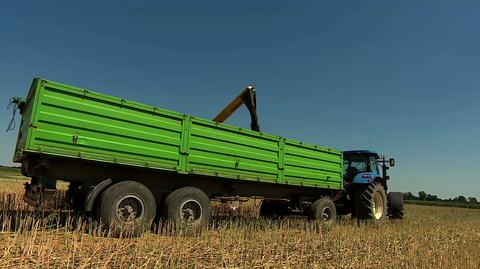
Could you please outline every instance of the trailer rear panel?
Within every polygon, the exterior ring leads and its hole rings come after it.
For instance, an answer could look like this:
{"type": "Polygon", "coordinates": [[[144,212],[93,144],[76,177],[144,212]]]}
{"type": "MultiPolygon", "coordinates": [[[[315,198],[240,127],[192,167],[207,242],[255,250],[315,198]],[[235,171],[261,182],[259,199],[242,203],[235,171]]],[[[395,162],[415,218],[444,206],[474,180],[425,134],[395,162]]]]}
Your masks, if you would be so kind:
{"type": "Polygon", "coordinates": [[[214,176],[225,180],[232,179],[256,181],[270,183],[336,189],[343,189],[343,164],[341,151],[303,143],[273,135],[253,131],[163,109],[43,79],[34,79],[22,112],[22,121],[14,161],[19,162],[34,155],[53,156],[104,162],[172,171],[184,174],[194,174],[214,176]]]}

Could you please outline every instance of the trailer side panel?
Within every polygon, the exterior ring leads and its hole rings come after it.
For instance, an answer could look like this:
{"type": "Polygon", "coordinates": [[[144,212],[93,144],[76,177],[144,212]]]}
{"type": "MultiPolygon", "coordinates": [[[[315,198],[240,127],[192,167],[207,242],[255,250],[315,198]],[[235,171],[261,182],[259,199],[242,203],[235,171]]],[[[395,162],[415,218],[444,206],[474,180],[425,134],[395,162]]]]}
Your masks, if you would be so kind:
{"type": "Polygon", "coordinates": [[[172,171],[184,174],[198,174],[211,176],[226,180],[230,179],[256,181],[268,183],[338,189],[343,187],[343,168],[342,153],[336,150],[303,143],[273,135],[256,132],[130,101],[46,80],[38,79],[30,91],[20,130],[22,137],[29,137],[18,143],[15,160],[20,162],[29,155],[40,154],[142,167],[172,171]]]}

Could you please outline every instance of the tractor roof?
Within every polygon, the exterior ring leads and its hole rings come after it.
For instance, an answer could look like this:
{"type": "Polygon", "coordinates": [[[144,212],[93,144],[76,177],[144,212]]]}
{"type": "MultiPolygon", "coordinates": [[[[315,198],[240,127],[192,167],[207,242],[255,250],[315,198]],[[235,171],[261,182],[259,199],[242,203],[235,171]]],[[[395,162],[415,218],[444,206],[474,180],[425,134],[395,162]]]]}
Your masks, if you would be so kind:
{"type": "Polygon", "coordinates": [[[377,157],[378,159],[379,155],[377,152],[376,152],[372,150],[350,150],[348,151],[343,151],[343,154],[346,155],[373,155],[377,157]]]}

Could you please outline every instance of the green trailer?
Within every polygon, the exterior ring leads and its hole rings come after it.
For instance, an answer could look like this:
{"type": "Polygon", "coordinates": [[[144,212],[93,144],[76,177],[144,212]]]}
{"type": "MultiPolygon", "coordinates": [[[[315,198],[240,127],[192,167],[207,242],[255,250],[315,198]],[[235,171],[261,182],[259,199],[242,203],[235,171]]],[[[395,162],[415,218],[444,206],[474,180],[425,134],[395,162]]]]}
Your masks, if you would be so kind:
{"type": "Polygon", "coordinates": [[[334,215],[335,208],[332,197],[340,197],[345,190],[344,181],[344,160],[341,151],[225,124],[71,86],[44,79],[35,78],[25,100],[19,98],[13,99],[20,109],[22,117],[13,161],[22,163],[22,173],[32,179],[26,188],[25,201],[33,205],[39,205],[45,192],[55,192],[57,179],[70,182],[67,198],[75,209],[93,213],[105,221],[116,223],[118,227],[124,227],[128,223],[136,229],[149,223],[156,217],[188,223],[191,227],[199,227],[207,223],[211,214],[210,199],[228,200],[244,197],[262,197],[267,200],[263,206],[263,213],[274,213],[291,211],[294,202],[297,211],[307,208],[311,211],[312,204],[321,203],[321,209],[312,211],[314,216],[334,215]]]}

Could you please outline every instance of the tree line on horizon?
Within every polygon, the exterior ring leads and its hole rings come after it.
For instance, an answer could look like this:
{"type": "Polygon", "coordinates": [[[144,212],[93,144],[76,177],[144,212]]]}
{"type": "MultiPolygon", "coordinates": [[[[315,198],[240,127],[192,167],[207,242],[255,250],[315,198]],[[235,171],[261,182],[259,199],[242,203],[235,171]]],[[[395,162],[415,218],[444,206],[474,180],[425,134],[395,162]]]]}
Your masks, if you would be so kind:
{"type": "Polygon", "coordinates": [[[418,196],[416,196],[410,192],[407,192],[403,194],[404,200],[408,200],[429,201],[449,202],[464,203],[479,204],[478,200],[474,197],[466,197],[461,195],[453,198],[443,199],[440,198],[436,195],[431,194],[424,191],[420,191],[419,193],[418,191],[418,196]]]}

